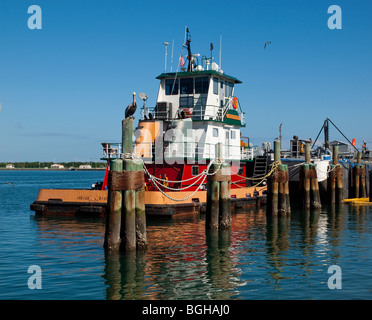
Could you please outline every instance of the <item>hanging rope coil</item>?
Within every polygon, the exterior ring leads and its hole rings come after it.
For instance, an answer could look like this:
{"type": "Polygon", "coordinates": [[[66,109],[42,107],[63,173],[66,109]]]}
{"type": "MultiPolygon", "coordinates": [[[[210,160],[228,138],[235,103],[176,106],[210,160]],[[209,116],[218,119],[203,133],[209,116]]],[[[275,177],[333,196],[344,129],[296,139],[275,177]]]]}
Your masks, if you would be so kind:
{"type": "Polygon", "coordinates": [[[139,159],[142,161],[145,174],[149,177],[154,186],[166,197],[171,200],[180,202],[188,199],[194,195],[195,193],[199,191],[205,182],[207,176],[215,175],[220,169],[224,161],[221,159],[212,160],[208,165],[206,169],[202,171],[199,175],[185,180],[176,181],[172,181],[155,177],[155,176],[150,174],[145,165],[142,159],[135,154],[126,154],[128,153],[122,155],[124,159],[139,159]],[[195,190],[189,195],[185,198],[181,199],[177,199],[172,197],[161,189],[164,188],[173,191],[182,191],[188,189],[193,186],[201,181],[196,190],[195,190]],[[196,179],[192,184],[186,187],[182,188],[173,188],[165,185],[160,182],[174,183],[178,183],[187,182],[192,180],[196,179]],[[210,171],[211,165],[217,162],[219,164],[218,168],[214,171],[210,171]]]}

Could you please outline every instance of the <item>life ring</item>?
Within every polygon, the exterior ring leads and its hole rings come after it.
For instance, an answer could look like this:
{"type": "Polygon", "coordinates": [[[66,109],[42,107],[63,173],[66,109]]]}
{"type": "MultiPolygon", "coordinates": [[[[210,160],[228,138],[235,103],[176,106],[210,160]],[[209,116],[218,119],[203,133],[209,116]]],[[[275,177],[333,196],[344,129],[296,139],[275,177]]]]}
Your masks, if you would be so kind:
{"type": "Polygon", "coordinates": [[[184,108],[182,112],[183,112],[185,118],[190,118],[191,117],[191,113],[189,109],[188,108],[184,108]]]}
{"type": "Polygon", "coordinates": [[[234,109],[237,109],[238,107],[238,99],[235,97],[233,97],[232,101],[232,105],[234,109]]]}

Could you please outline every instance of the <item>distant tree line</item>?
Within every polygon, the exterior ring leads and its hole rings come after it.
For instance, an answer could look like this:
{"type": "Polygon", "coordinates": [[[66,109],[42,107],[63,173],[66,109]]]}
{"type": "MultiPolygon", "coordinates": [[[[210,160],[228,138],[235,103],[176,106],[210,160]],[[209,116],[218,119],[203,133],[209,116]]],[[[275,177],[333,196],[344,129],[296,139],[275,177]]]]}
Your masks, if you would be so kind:
{"type": "Polygon", "coordinates": [[[0,162],[0,168],[5,168],[7,164],[13,164],[15,169],[16,168],[28,168],[32,169],[37,168],[51,168],[51,165],[57,163],[62,165],[67,169],[72,167],[75,168],[79,168],[80,165],[91,165],[92,169],[101,168],[105,168],[107,163],[103,162],[0,162]]]}

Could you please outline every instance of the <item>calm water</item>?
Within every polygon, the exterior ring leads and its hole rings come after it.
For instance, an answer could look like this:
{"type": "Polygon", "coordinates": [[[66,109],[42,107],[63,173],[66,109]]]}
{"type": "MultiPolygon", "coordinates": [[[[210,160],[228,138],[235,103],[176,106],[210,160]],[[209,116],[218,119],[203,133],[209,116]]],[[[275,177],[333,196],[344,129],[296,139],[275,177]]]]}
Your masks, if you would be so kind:
{"type": "Polygon", "coordinates": [[[320,213],[293,211],[290,219],[266,219],[264,209],[245,211],[234,215],[231,232],[204,234],[204,216],[172,221],[148,220],[148,236],[149,246],[146,252],[121,255],[105,255],[102,244],[105,230],[104,221],[48,218],[37,219],[28,207],[36,199],[39,188],[89,188],[92,183],[103,178],[103,172],[0,171],[0,299],[190,299],[372,299],[372,207],[345,205],[341,210],[323,209],[320,213]],[[30,276],[27,272],[30,265],[39,265],[42,271],[42,289],[29,290],[27,283],[30,276]],[[330,290],[327,285],[330,275],[326,272],[331,265],[338,265],[342,271],[342,289],[330,290]]]}

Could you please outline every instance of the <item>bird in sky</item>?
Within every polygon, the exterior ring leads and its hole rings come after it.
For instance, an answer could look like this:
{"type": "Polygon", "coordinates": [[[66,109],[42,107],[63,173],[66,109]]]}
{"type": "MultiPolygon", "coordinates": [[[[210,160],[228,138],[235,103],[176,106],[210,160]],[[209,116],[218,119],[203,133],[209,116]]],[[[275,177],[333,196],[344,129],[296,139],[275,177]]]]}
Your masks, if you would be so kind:
{"type": "Polygon", "coordinates": [[[135,98],[136,94],[137,93],[133,92],[133,103],[131,103],[131,104],[127,106],[125,113],[125,118],[127,118],[131,116],[135,113],[137,106],[136,101],[135,103],[135,98]]]}
{"type": "Polygon", "coordinates": [[[264,49],[265,49],[268,44],[271,44],[271,41],[267,41],[269,42],[265,42],[264,49]]]}

